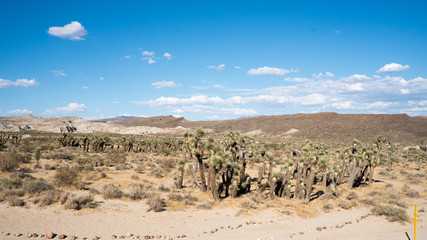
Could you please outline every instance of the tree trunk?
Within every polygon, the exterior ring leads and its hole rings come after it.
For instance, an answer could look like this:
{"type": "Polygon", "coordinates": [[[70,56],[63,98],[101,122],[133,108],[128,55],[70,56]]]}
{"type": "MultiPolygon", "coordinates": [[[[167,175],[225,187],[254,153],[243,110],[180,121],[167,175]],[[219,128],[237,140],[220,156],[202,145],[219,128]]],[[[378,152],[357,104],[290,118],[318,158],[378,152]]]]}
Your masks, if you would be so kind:
{"type": "Polygon", "coordinates": [[[203,192],[207,191],[206,178],[205,180],[204,168],[202,156],[198,155],[196,155],[198,161],[199,167],[200,180],[201,182],[200,188],[202,192],[203,192]]]}
{"type": "Polygon", "coordinates": [[[219,201],[218,191],[217,191],[215,175],[215,170],[213,166],[210,166],[209,169],[209,178],[210,188],[214,201],[219,201]]]}

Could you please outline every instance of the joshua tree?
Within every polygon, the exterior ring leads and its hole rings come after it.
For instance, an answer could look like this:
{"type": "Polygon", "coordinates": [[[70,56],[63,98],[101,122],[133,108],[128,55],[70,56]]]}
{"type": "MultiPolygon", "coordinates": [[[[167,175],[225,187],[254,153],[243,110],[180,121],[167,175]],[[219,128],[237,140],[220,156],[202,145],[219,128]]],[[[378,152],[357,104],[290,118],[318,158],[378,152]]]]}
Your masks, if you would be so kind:
{"type": "Polygon", "coordinates": [[[202,128],[198,128],[194,133],[185,133],[184,135],[187,139],[188,143],[189,143],[192,154],[196,159],[195,164],[195,171],[197,170],[197,166],[198,166],[199,172],[199,176],[201,184],[200,185],[200,189],[203,191],[207,191],[207,187],[204,170],[204,165],[203,161],[205,148],[205,143],[203,139],[203,138],[205,134],[203,129],[202,128]]]}
{"type": "Polygon", "coordinates": [[[181,158],[178,162],[178,168],[179,174],[177,180],[177,187],[178,189],[182,189],[183,185],[183,183],[185,167],[186,160],[182,159],[181,158]]]}
{"type": "Polygon", "coordinates": [[[41,156],[41,149],[40,147],[36,147],[35,150],[35,157],[37,164],[38,165],[39,165],[39,161],[41,156]]]}

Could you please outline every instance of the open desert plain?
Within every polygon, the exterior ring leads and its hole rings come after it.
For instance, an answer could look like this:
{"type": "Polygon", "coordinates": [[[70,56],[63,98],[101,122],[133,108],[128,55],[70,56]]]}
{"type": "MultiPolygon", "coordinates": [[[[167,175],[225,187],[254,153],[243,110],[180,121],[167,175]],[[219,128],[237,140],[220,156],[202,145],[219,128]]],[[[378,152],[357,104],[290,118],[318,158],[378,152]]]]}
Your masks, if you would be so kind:
{"type": "Polygon", "coordinates": [[[85,0],[62,1],[0,0],[0,240],[84,240],[177,239],[274,240],[285,239],[322,240],[427,240],[427,1],[413,0],[400,1],[268,0],[137,0],[85,0]]]}

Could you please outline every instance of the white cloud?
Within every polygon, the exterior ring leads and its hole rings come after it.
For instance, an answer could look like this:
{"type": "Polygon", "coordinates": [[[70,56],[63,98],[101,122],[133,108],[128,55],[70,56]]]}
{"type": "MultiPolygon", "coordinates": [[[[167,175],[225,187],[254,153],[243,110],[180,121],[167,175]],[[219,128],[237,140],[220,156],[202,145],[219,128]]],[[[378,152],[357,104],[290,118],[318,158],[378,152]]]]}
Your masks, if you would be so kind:
{"type": "Polygon", "coordinates": [[[340,79],[342,80],[347,81],[349,82],[353,82],[366,81],[373,79],[372,78],[365,75],[359,74],[355,74],[348,77],[344,77],[340,79]]]}
{"type": "Polygon", "coordinates": [[[336,30],[332,33],[337,34],[341,34],[342,32],[338,30],[336,30]]]}
{"type": "Polygon", "coordinates": [[[82,89],[85,90],[89,89],[89,87],[87,86],[83,86],[82,89]]]}
{"type": "Polygon", "coordinates": [[[147,51],[143,51],[142,54],[144,56],[148,56],[152,57],[156,54],[152,51],[152,52],[147,51]]]}
{"type": "Polygon", "coordinates": [[[308,78],[300,78],[296,77],[294,78],[288,77],[284,79],[285,81],[292,82],[307,82],[312,80],[308,78]]]}
{"type": "Polygon", "coordinates": [[[249,75],[284,75],[290,72],[289,70],[280,68],[270,67],[264,66],[266,67],[262,67],[255,69],[256,68],[251,69],[246,73],[249,75]]]}
{"type": "Polygon", "coordinates": [[[8,112],[7,113],[7,114],[12,115],[27,115],[32,113],[33,112],[26,109],[15,109],[17,110],[12,110],[8,112]]]}
{"type": "Polygon", "coordinates": [[[15,87],[28,87],[37,86],[40,84],[34,80],[36,79],[27,80],[29,79],[18,79],[15,81],[14,81],[3,79],[0,78],[0,88],[15,87]]]}
{"type": "Polygon", "coordinates": [[[130,59],[132,57],[129,55],[124,56],[125,59],[130,59]]]}
{"type": "Polygon", "coordinates": [[[345,84],[345,87],[346,85],[348,91],[364,91],[364,89],[362,83],[356,83],[352,84],[345,84]]]}
{"type": "Polygon", "coordinates": [[[411,106],[427,106],[427,100],[422,100],[418,101],[408,101],[408,105],[411,106]]]}
{"type": "Polygon", "coordinates": [[[369,109],[384,109],[393,105],[397,105],[397,103],[393,102],[387,102],[380,101],[376,102],[367,104],[366,108],[369,109]]]}
{"type": "Polygon", "coordinates": [[[217,69],[220,70],[224,70],[226,66],[225,64],[221,64],[217,66],[217,69]]]}
{"type": "Polygon", "coordinates": [[[410,90],[408,89],[402,89],[399,91],[403,94],[409,94],[410,92],[410,90]]]}
{"type": "Polygon", "coordinates": [[[157,62],[152,58],[146,57],[141,59],[146,60],[147,60],[148,64],[153,64],[157,62]]]}
{"type": "Polygon", "coordinates": [[[66,76],[66,73],[65,75],[64,70],[53,70],[51,71],[54,75],[55,76],[66,76]]]}
{"type": "Polygon", "coordinates": [[[60,115],[64,114],[68,114],[78,112],[84,112],[86,111],[86,107],[85,104],[71,103],[64,107],[59,107],[55,109],[49,109],[43,112],[45,113],[42,114],[47,115],[51,115],[60,114],[60,115]]]}
{"type": "Polygon", "coordinates": [[[76,21],[72,21],[72,22],[62,27],[49,27],[48,33],[51,35],[66,39],[75,40],[86,40],[83,38],[81,38],[87,34],[87,33],[86,29],[78,22],[76,21]]]}
{"type": "Polygon", "coordinates": [[[214,69],[220,70],[224,70],[226,66],[225,64],[221,64],[217,66],[212,65],[208,65],[207,68],[211,70],[214,69]]]}
{"type": "Polygon", "coordinates": [[[354,103],[353,101],[344,101],[342,102],[336,102],[331,104],[332,106],[333,107],[339,110],[347,109],[351,109],[355,108],[354,103]]]}
{"type": "Polygon", "coordinates": [[[155,82],[150,85],[154,86],[156,88],[173,87],[181,87],[182,85],[183,84],[178,84],[178,85],[173,81],[163,81],[159,82],[155,82]]]}
{"type": "Polygon", "coordinates": [[[336,76],[333,73],[329,72],[323,73],[321,72],[317,74],[312,74],[313,77],[317,79],[322,78],[332,78],[336,76]]]}
{"type": "Polygon", "coordinates": [[[115,104],[119,104],[121,102],[117,101],[114,101],[111,103],[115,104]]]}
{"type": "Polygon", "coordinates": [[[166,53],[163,54],[163,56],[170,60],[171,58],[172,60],[172,55],[171,54],[166,52],[166,53]]]}
{"type": "Polygon", "coordinates": [[[408,70],[411,67],[408,65],[403,65],[395,63],[390,63],[385,65],[375,72],[380,73],[386,73],[399,72],[408,70]]]}
{"type": "Polygon", "coordinates": [[[242,67],[238,66],[233,67],[236,69],[242,69],[240,68],[242,67]]]}
{"type": "Polygon", "coordinates": [[[102,77],[99,77],[100,80],[104,80],[104,77],[100,76],[102,77]]]}
{"type": "Polygon", "coordinates": [[[215,88],[224,88],[224,86],[222,85],[216,84],[211,87],[215,88]]]}

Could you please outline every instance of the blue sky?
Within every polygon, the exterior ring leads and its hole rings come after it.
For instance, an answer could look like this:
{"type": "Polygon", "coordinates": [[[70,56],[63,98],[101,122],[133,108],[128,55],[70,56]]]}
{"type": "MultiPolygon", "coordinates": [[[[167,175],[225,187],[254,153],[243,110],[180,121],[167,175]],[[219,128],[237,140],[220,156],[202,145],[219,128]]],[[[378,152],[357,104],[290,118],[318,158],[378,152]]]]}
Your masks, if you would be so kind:
{"type": "Polygon", "coordinates": [[[44,117],[77,116],[87,119],[96,119],[122,115],[148,116],[165,115],[182,116],[191,120],[229,119],[248,116],[322,112],[355,113],[405,113],[409,115],[427,115],[427,19],[424,14],[427,9],[426,1],[147,1],[7,1],[0,1],[0,19],[2,23],[0,42],[0,116],[11,116],[31,114],[44,117]]]}

